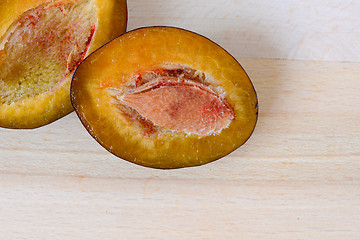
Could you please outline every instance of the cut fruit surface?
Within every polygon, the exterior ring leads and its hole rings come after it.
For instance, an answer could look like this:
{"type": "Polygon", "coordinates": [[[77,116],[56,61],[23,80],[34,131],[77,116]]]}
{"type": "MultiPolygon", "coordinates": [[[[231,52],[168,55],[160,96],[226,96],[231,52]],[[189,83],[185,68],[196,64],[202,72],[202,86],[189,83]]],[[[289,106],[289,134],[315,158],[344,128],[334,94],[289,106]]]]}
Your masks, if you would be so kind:
{"type": "Polygon", "coordinates": [[[251,136],[257,119],[257,97],[249,78],[236,60],[218,45],[199,35],[182,29],[167,27],[151,27],[135,30],[125,34],[105,45],[82,62],[74,74],[71,86],[71,97],[73,105],[80,119],[91,135],[110,152],[128,161],[145,166],[157,168],[176,168],[200,165],[213,161],[226,155],[242,145],[251,136]]]}
{"type": "Polygon", "coordinates": [[[42,93],[53,89],[55,85],[72,73],[85,56],[94,33],[96,21],[95,16],[95,9],[86,2],[78,4],[46,3],[39,6],[24,13],[17,21],[8,34],[8,38],[4,39],[5,43],[0,68],[0,76],[2,87],[1,104],[10,104],[25,98],[33,97],[42,93]]]}
{"type": "MultiPolygon", "coordinates": [[[[12,128],[34,128],[51,122],[73,110],[69,98],[69,87],[71,77],[75,69],[89,53],[115,35],[125,32],[126,22],[126,1],[110,1],[109,7],[115,7],[120,10],[125,26],[110,32],[103,27],[102,14],[106,12],[106,6],[98,1],[92,0],[66,1],[52,1],[40,3],[33,1],[38,5],[28,9],[16,18],[3,34],[0,40],[0,86],[1,90],[0,97],[0,126],[12,128]]],[[[4,14],[0,7],[0,17],[4,14]]],[[[112,29],[111,23],[108,23],[108,28],[112,29]]],[[[109,16],[105,16],[106,20],[109,21],[109,16]]],[[[110,20],[117,19],[117,17],[110,18],[110,20]]]]}

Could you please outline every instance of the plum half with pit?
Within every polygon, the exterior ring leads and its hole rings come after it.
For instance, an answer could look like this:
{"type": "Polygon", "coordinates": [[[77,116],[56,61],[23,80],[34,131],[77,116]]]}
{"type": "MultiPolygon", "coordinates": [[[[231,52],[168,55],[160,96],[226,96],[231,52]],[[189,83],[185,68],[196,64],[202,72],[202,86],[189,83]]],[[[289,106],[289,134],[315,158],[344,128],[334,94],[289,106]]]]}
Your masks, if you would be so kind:
{"type": "Polygon", "coordinates": [[[182,29],[170,27],[148,27],[131,31],[111,41],[93,53],[79,65],[74,74],[71,86],[71,99],[76,112],[84,126],[97,141],[110,152],[123,159],[143,166],[164,169],[187,167],[205,164],[225,156],[246,142],[253,132],[257,119],[258,106],[256,93],[250,79],[237,61],[221,47],[201,35],[182,29]]]}

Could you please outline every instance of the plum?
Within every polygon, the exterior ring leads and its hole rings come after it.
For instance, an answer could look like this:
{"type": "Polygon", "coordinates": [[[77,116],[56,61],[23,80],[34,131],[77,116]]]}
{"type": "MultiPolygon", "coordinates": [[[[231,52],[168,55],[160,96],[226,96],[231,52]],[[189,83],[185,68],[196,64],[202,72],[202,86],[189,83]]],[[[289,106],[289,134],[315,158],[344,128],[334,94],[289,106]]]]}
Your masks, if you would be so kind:
{"type": "Polygon", "coordinates": [[[73,110],[70,99],[70,82],[75,69],[86,56],[110,40],[126,31],[127,17],[126,0],[62,0],[58,1],[20,0],[14,1],[6,0],[0,4],[0,95],[0,127],[13,128],[34,128],[42,126],[64,116],[73,110]]]}
{"type": "Polygon", "coordinates": [[[187,167],[205,164],[225,156],[239,147],[250,137],[256,124],[258,108],[256,92],[248,76],[238,62],[231,55],[218,45],[206,38],[190,31],[172,27],[145,27],[126,33],[108,43],[93,53],[79,65],[74,74],[71,85],[71,99],[75,110],[81,121],[90,134],[106,149],[120,158],[143,166],[164,169],[187,167]]]}

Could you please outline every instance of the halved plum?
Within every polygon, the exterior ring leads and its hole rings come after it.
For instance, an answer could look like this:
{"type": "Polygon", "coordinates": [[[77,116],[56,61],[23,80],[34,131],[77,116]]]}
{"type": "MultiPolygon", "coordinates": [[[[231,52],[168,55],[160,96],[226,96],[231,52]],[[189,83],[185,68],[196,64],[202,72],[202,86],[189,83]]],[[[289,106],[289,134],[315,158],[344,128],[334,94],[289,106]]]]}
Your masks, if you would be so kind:
{"type": "Polygon", "coordinates": [[[35,128],[49,123],[65,115],[73,110],[70,99],[70,83],[74,70],[87,55],[110,40],[126,31],[127,15],[126,0],[70,0],[48,1],[30,0],[6,1],[0,4],[0,85],[0,127],[13,128],[35,128]]]}
{"type": "Polygon", "coordinates": [[[129,32],[113,40],[92,54],[80,64],[74,74],[71,86],[71,99],[76,112],[85,127],[98,142],[109,151],[119,157],[142,166],[167,169],[201,165],[219,159],[241,146],[251,136],[257,120],[257,97],[253,86],[244,70],[234,58],[218,45],[206,38],[190,31],[171,27],[148,27],[129,32]]]}

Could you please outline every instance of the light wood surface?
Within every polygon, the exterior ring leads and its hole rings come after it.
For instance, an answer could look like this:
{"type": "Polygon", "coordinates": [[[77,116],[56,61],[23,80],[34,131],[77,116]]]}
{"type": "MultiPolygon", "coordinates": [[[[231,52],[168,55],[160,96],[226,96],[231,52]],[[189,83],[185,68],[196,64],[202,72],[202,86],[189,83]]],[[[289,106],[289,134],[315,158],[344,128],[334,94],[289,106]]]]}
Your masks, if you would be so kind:
{"type": "Polygon", "coordinates": [[[225,158],[204,166],[170,171],[157,170],[140,167],[114,157],[99,146],[87,133],[74,113],[50,125],[34,130],[11,130],[1,129],[0,150],[0,239],[254,239],[360,239],[360,133],[359,86],[360,63],[334,63],[273,60],[239,59],[251,77],[259,95],[260,112],[258,125],[251,139],[242,147],[225,158]]]}
{"type": "Polygon", "coordinates": [[[320,14],[324,30],[290,21],[296,14],[300,22],[312,16],[306,9],[316,12],[320,7],[320,3],[287,1],[272,1],[283,12],[276,19],[272,17],[277,10],[269,6],[269,1],[210,1],[135,1],[129,1],[129,30],[142,25],[173,25],[197,31],[211,38],[229,50],[241,63],[251,78],[258,93],[260,110],[258,123],[253,135],[245,145],[221,160],[199,167],[167,171],[145,168],[126,162],[108,153],[91,138],[73,113],[47,126],[33,130],[18,130],[0,129],[0,239],[221,239],[333,239],[360,240],[360,69],[358,37],[359,30],[352,27],[359,24],[359,17],[353,13],[360,7],[358,1],[322,1],[329,15],[320,14]],[[302,59],[307,61],[269,59],[253,59],[248,57],[302,59]],[[297,42],[292,38],[298,34],[311,40],[297,42]],[[330,30],[340,21],[344,21],[345,28],[330,30]],[[326,46],[340,46],[326,55],[326,46]],[[343,31],[350,33],[339,40],[336,34],[343,31]],[[317,38],[328,39],[321,44],[314,37],[314,32],[318,32],[317,38]],[[315,49],[319,46],[325,47],[310,53],[308,49],[315,49]],[[288,11],[293,3],[295,14],[288,11]],[[242,30],[246,21],[252,25],[242,30]],[[233,35],[234,23],[238,30],[233,35]],[[253,14],[258,9],[262,14],[253,14]]]}
{"type": "Polygon", "coordinates": [[[129,29],[152,25],[170,25],[189,29],[204,35],[217,42],[237,57],[254,58],[274,58],[300,60],[342,61],[360,62],[360,1],[352,0],[305,0],[301,1],[293,0],[277,0],[273,1],[265,0],[185,0],[178,1],[173,0],[129,0],[129,29]]]}

